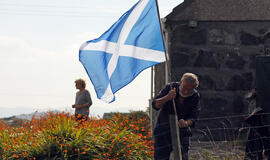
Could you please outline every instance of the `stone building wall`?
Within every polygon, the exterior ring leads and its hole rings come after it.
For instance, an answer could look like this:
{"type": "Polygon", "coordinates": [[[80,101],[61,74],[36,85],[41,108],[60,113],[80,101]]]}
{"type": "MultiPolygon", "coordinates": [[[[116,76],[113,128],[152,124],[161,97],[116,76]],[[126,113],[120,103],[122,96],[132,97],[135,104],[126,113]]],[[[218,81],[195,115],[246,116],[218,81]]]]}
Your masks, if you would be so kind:
{"type": "MultiPolygon", "coordinates": [[[[270,22],[256,21],[215,22],[211,21],[197,22],[197,27],[189,27],[187,22],[176,22],[170,21],[166,23],[166,34],[170,58],[170,63],[172,72],[171,81],[179,81],[183,73],[188,72],[193,72],[199,76],[200,85],[198,89],[201,95],[201,104],[202,108],[200,118],[208,118],[247,114],[247,105],[244,96],[248,91],[255,87],[255,56],[264,54],[264,49],[262,36],[270,26],[270,22]]],[[[223,125],[223,120],[206,120],[200,122],[198,128],[207,126],[211,128],[217,128],[223,125]]],[[[155,94],[161,88],[159,79],[164,76],[164,72],[159,72],[160,68],[155,72],[155,94]]],[[[229,120],[228,125],[234,126],[238,126],[242,125],[243,117],[234,118],[229,120]]]]}

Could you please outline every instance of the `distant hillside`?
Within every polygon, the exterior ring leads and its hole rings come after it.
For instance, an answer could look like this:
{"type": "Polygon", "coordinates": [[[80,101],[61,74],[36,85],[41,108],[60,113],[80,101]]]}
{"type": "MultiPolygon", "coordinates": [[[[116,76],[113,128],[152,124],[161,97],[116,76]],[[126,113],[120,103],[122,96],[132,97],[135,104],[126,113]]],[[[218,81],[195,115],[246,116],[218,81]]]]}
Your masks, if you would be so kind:
{"type": "Polygon", "coordinates": [[[11,116],[13,117],[4,118],[0,118],[0,123],[2,121],[6,123],[7,125],[12,126],[19,126],[23,124],[26,120],[17,118],[16,116],[11,116]]]}
{"type": "MultiPolygon", "coordinates": [[[[0,118],[0,121],[4,121],[7,125],[12,126],[18,126],[22,124],[26,121],[29,120],[31,120],[34,115],[35,115],[36,120],[37,119],[41,117],[41,116],[46,114],[47,113],[49,112],[32,112],[34,113],[26,114],[22,114],[14,116],[4,118],[0,118]]],[[[49,111],[55,113],[59,113],[61,112],[56,110],[54,111],[49,111]]]]}

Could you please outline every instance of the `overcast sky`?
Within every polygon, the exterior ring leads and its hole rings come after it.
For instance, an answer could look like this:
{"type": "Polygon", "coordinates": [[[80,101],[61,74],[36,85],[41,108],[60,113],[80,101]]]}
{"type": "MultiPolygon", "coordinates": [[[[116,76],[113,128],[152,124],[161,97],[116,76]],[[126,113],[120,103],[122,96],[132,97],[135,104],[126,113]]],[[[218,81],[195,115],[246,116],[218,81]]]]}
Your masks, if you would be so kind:
{"type": "MultiPolygon", "coordinates": [[[[93,101],[93,105],[90,110],[91,115],[101,115],[105,112],[115,111],[124,112],[131,110],[145,110],[149,106],[150,92],[150,68],[144,71],[131,83],[116,93],[116,101],[110,104],[98,100],[92,84],[78,58],[78,52],[80,45],[84,42],[98,37],[110,27],[125,12],[137,2],[137,0],[36,0],[0,0],[0,87],[0,118],[23,113],[29,113],[37,110],[41,111],[58,109],[72,111],[71,106],[74,102],[76,90],[74,84],[74,80],[81,77],[87,81],[87,88],[90,92],[93,101]]],[[[161,17],[163,17],[170,13],[172,9],[182,2],[182,0],[158,0],[161,17]]]]}

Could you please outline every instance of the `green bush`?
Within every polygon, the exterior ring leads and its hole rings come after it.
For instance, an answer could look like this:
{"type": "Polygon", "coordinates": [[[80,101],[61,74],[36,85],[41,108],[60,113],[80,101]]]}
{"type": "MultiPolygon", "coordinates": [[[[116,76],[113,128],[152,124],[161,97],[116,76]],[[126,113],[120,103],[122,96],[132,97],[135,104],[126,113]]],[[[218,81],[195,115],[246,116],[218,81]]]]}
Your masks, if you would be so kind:
{"type": "Polygon", "coordinates": [[[91,118],[86,122],[78,122],[70,115],[63,113],[59,114],[49,113],[47,115],[38,119],[33,118],[31,121],[26,122],[23,126],[14,128],[12,127],[0,127],[0,144],[1,159],[5,160],[16,159],[36,159],[40,160],[45,159],[59,159],[63,160],[74,159],[94,159],[106,159],[145,160],[152,159],[153,153],[152,141],[148,136],[150,133],[149,129],[140,123],[150,123],[145,121],[150,120],[136,113],[136,116],[126,116],[119,114],[108,120],[91,118]]]}

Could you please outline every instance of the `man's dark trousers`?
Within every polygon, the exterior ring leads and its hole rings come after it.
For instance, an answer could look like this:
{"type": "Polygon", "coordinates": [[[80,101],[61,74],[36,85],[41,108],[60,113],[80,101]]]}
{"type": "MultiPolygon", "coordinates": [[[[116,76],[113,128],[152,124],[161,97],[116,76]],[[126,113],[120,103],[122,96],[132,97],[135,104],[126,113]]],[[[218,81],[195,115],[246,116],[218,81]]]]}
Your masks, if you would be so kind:
{"type": "MultiPolygon", "coordinates": [[[[154,150],[154,160],[169,160],[170,156],[171,151],[172,153],[172,149],[171,136],[169,135],[155,135],[154,150]]],[[[182,160],[189,160],[189,151],[190,137],[181,137],[181,144],[182,160]]]]}

